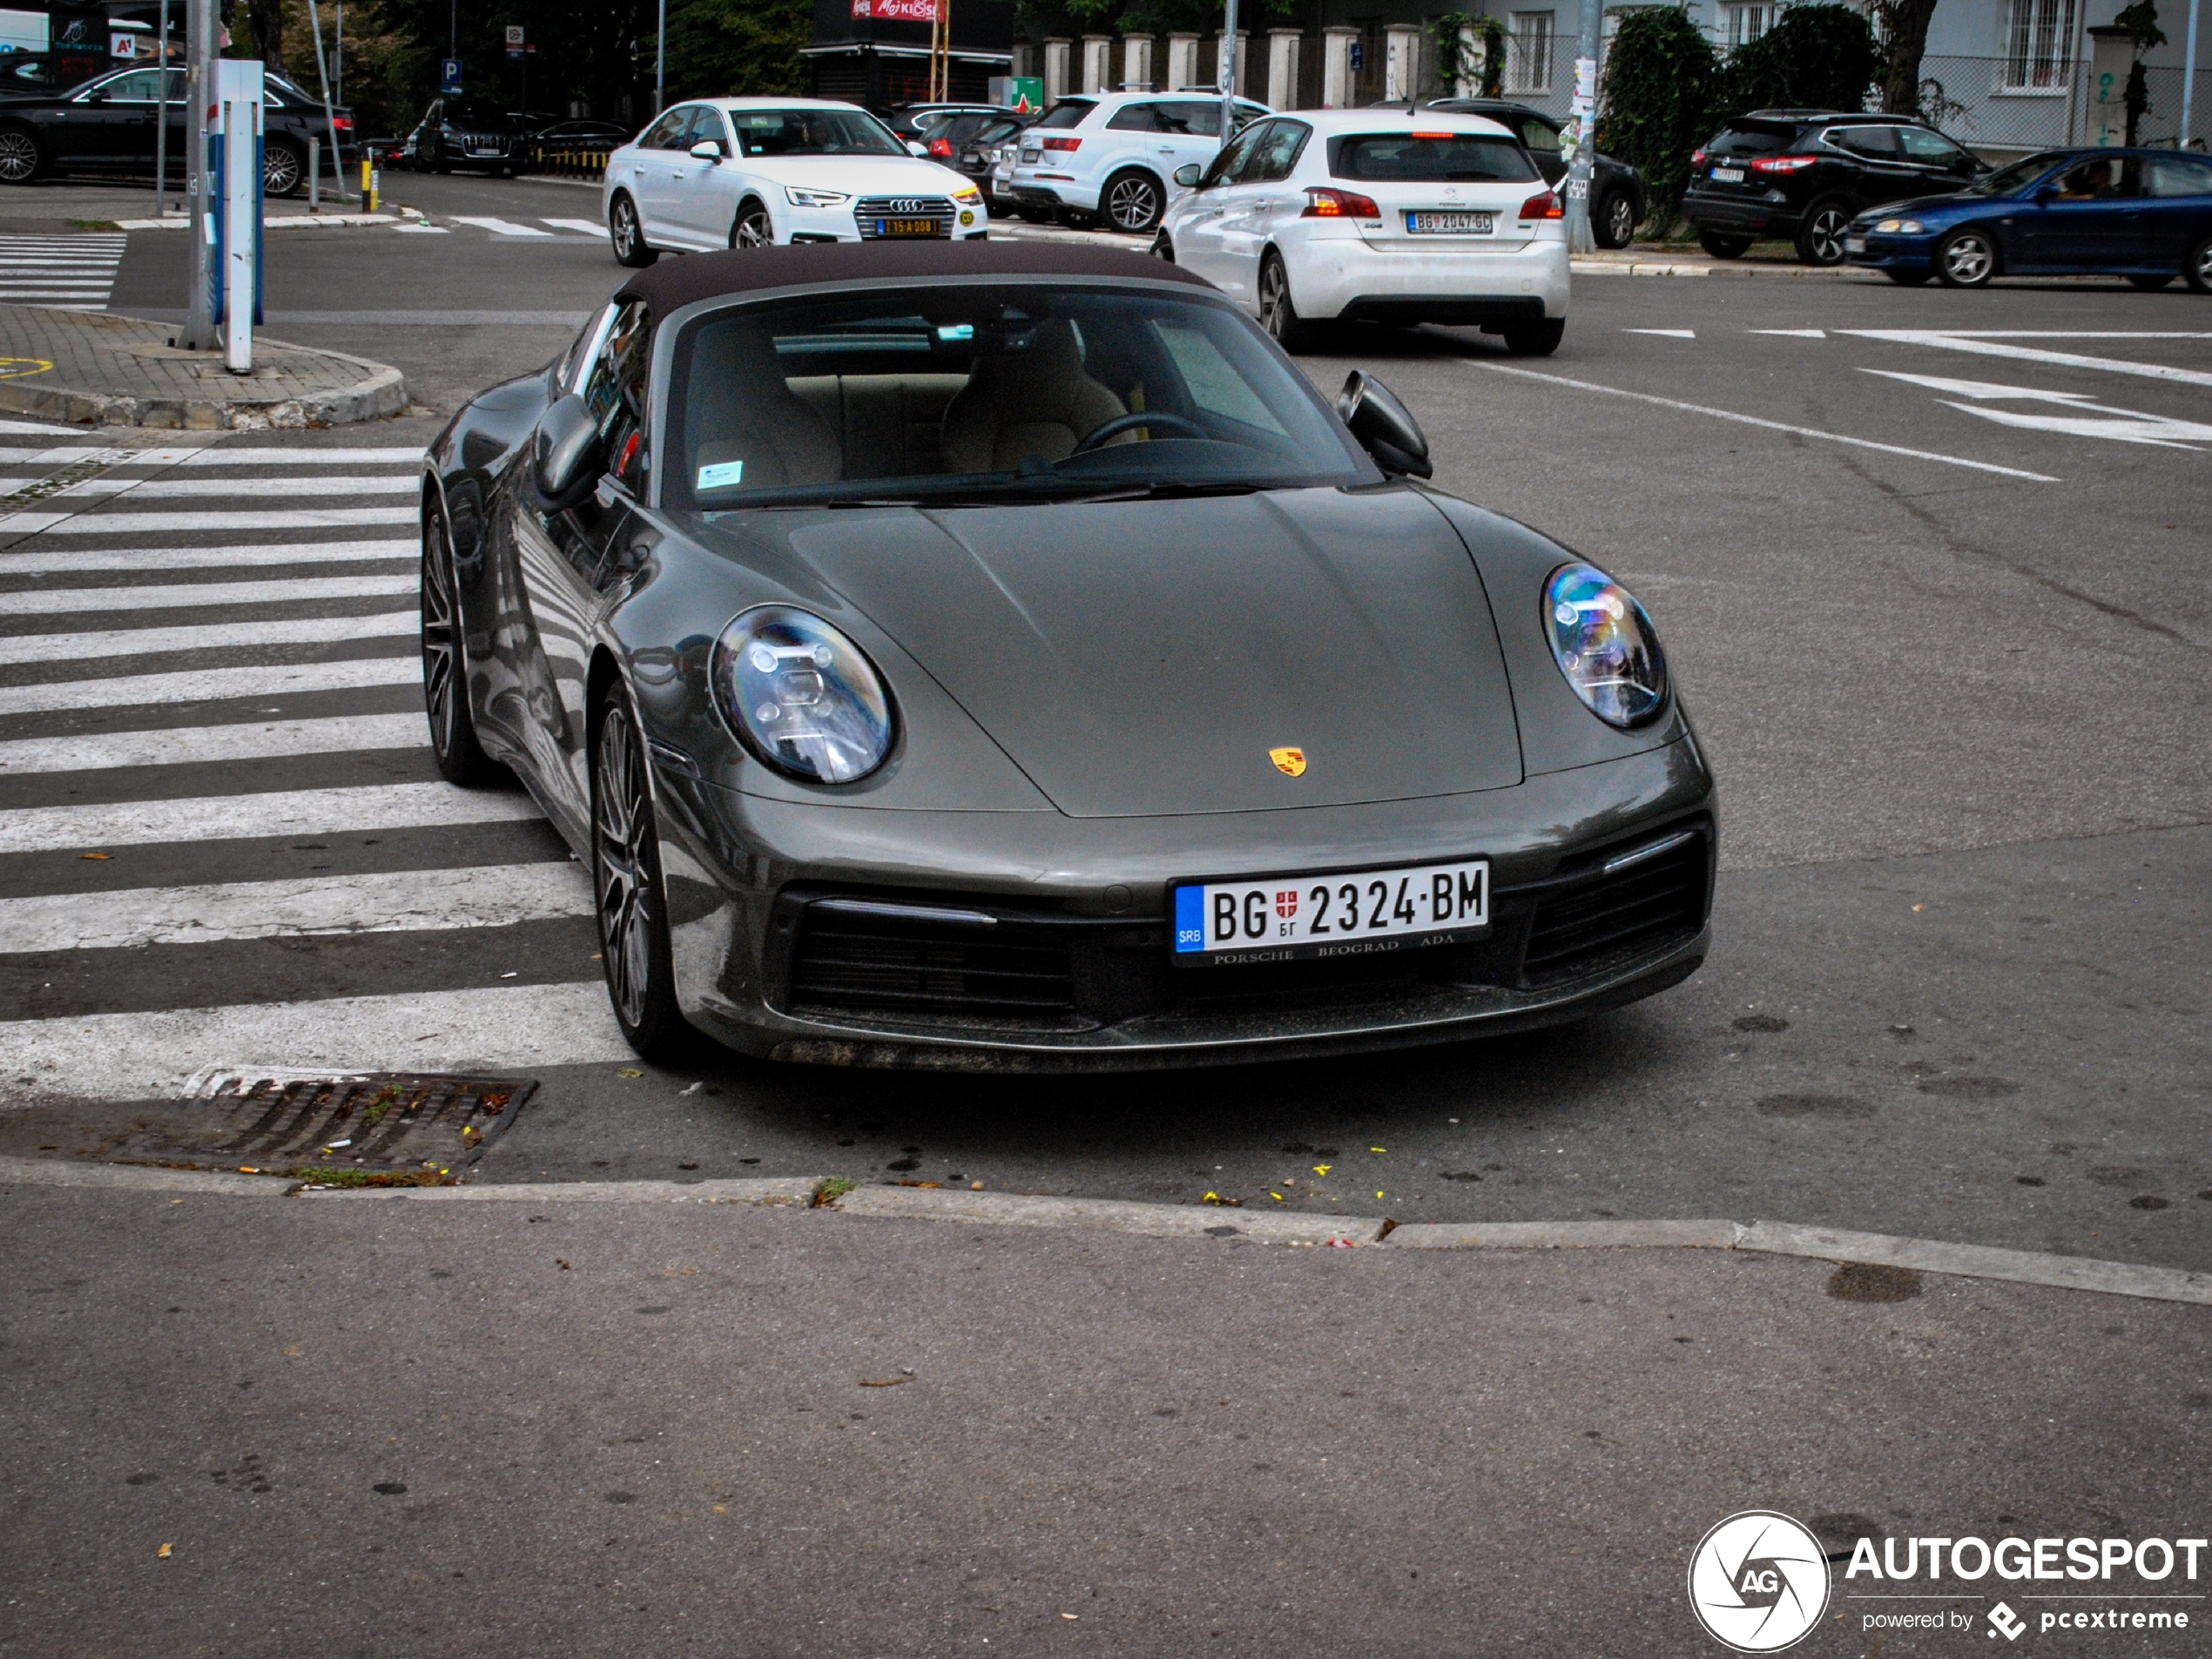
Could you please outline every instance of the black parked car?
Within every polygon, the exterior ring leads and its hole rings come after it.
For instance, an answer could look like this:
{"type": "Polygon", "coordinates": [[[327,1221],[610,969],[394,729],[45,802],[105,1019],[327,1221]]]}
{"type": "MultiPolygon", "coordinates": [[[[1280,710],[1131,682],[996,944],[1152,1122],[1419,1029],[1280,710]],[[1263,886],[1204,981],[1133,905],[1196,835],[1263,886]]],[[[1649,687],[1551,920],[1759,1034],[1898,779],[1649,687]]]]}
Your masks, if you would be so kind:
{"type": "Polygon", "coordinates": [[[971,128],[959,142],[955,166],[981,190],[990,212],[1001,216],[1014,212],[1016,206],[1011,191],[1012,165],[1020,133],[1036,118],[1035,114],[1008,114],[988,118],[971,128]]]}
{"type": "Polygon", "coordinates": [[[1887,203],[1956,191],[1989,171],[1987,165],[1934,129],[1911,118],[1883,114],[1768,109],[1730,120],[1691,160],[1690,183],[1681,208],[1707,252],[1720,259],[1737,258],[1761,237],[1791,239],[1801,259],[1816,266],[1837,266],[1845,258],[1844,228],[1858,213],[1887,203]]]}
{"type": "Polygon", "coordinates": [[[1013,109],[986,104],[914,104],[894,105],[885,118],[892,132],[904,142],[922,144],[931,157],[952,164],[961,145],[988,121],[1016,116],[1013,109]]]}
{"type": "MultiPolygon", "coordinates": [[[[151,174],[155,168],[162,69],[151,66],[115,71],[60,92],[0,95],[0,183],[21,185],[51,175],[91,173],[151,174]]],[[[291,195],[306,187],[309,137],[319,139],[326,171],[332,135],[321,103],[282,77],[270,75],[266,79],[264,190],[270,196],[291,195]]],[[[178,178],[185,172],[186,120],[184,70],[168,68],[168,172],[178,178]]],[[[340,106],[334,116],[341,162],[350,163],[359,157],[351,111],[340,106]]]]}
{"type": "Polygon", "coordinates": [[[511,117],[499,106],[453,96],[435,100],[408,138],[404,153],[405,163],[417,171],[446,173],[458,168],[481,169],[497,176],[509,176],[518,170],[516,132],[511,117]]]}
{"type": "MultiPolygon", "coordinates": [[[[1647,210],[1644,179],[1635,167],[1600,152],[1594,157],[1590,200],[1593,233],[1598,245],[1610,249],[1627,246],[1647,210]]],[[[1500,122],[1520,137],[1547,182],[1556,186],[1568,172],[1560,119],[1510,100],[1485,98],[1449,98],[1433,101],[1429,107],[1453,113],[1474,115],[1500,122]]]]}

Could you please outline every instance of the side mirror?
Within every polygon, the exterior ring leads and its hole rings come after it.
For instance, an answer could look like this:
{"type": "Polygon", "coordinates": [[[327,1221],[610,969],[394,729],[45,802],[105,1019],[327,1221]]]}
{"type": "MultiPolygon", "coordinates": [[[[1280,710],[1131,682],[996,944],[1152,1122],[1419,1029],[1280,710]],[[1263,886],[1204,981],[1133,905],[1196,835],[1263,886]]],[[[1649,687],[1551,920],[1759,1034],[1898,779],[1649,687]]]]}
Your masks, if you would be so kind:
{"type": "Polygon", "coordinates": [[[1173,175],[1174,182],[1178,185],[1188,188],[1200,186],[1203,169],[1199,164],[1190,163],[1179,167],[1173,175]]]}
{"type": "Polygon", "coordinates": [[[693,145],[689,152],[693,158],[718,163],[723,157],[723,147],[720,140],[706,139],[693,145]]]}
{"type": "Polygon", "coordinates": [[[2035,190],[2033,199],[2037,205],[2049,205],[2059,199],[2059,192],[2054,185],[2046,185],[2035,190]]]}
{"type": "Polygon", "coordinates": [[[108,101],[109,94],[104,90],[95,90],[87,95],[86,101],[91,104],[103,104],[108,101]]]}
{"type": "Polygon", "coordinates": [[[929,153],[926,145],[919,141],[908,140],[906,146],[909,154],[916,158],[927,159],[929,153]]]}
{"type": "Polygon", "coordinates": [[[1430,479],[1433,471],[1425,435],[1405,405],[1380,382],[1357,369],[1349,375],[1335,407],[1340,418],[1386,474],[1430,479]]]}
{"type": "Polygon", "coordinates": [[[530,441],[532,475],[539,493],[557,508],[572,505],[583,487],[596,481],[604,466],[597,427],[581,397],[571,393],[556,400],[543,415],[530,441]]]}

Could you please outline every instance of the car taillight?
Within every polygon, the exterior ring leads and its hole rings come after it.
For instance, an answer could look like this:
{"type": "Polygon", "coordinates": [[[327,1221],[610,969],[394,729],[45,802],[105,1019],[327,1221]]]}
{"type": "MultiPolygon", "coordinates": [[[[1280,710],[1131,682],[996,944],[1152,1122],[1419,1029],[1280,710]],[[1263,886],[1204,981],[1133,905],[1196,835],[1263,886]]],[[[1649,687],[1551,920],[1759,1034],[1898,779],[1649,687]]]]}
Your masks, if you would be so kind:
{"type": "Polygon", "coordinates": [[[1563,208],[1557,195],[1550,190],[1526,199],[1521,206],[1518,216],[1521,220],[1540,219],[1558,219],[1563,218],[1563,208]]]}
{"type": "Polygon", "coordinates": [[[1049,151],[1067,152],[1072,152],[1079,149],[1081,142],[1080,138],[1047,136],[1042,140],[1042,148],[1049,151]]]}
{"type": "Polygon", "coordinates": [[[1708,152],[1702,148],[1694,152],[1690,159],[1690,165],[1694,167],[1703,166],[1708,158],[1708,152]]]}
{"type": "Polygon", "coordinates": [[[341,132],[351,132],[355,125],[352,117],[334,117],[333,125],[335,129],[341,132]]]}
{"type": "Polygon", "coordinates": [[[1327,187],[1308,187],[1305,192],[1308,201],[1300,217],[1345,217],[1379,220],[1382,212],[1372,199],[1357,193],[1327,187]]]}
{"type": "Polygon", "coordinates": [[[943,138],[936,138],[928,141],[927,147],[929,154],[934,157],[948,157],[954,154],[954,149],[950,140],[943,138]]]}
{"type": "Polygon", "coordinates": [[[1779,156],[1754,160],[1750,165],[1752,171],[1768,174],[1789,174],[1816,164],[1819,158],[1812,156],[1779,156]]]}

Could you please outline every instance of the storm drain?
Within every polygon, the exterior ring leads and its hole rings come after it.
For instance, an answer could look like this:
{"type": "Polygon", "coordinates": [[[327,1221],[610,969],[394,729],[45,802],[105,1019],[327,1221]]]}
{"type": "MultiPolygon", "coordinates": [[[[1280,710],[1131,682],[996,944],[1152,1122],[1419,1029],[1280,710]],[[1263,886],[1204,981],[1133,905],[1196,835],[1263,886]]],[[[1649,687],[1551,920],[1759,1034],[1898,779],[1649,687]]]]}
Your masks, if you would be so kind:
{"type": "Polygon", "coordinates": [[[334,1185],[441,1184],[456,1181],[513,1120],[536,1087],[535,1080],[422,1074],[368,1074],[334,1077],[261,1076],[205,1073],[188,1084],[185,1098],[167,1122],[143,1126],[105,1152],[108,1161],[273,1175],[334,1185]]]}

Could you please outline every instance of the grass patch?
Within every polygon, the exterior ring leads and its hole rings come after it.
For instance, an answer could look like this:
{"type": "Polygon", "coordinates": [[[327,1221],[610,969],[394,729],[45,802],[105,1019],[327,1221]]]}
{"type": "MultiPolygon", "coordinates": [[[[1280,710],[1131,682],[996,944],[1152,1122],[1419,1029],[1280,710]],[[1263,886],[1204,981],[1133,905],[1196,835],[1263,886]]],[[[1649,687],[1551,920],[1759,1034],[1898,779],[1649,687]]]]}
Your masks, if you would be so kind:
{"type": "Polygon", "coordinates": [[[101,219],[71,218],[66,221],[73,228],[83,231],[111,232],[120,229],[118,223],[109,219],[101,219]]]}
{"type": "Polygon", "coordinates": [[[287,1171],[290,1177],[305,1184],[343,1188],[385,1188],[441,1186],[458,1184],[449,1171],[435,1170],[398,1171],[326,1166],[305,1166],[287,1171]]]}
{"type": "Polygon", "coordinates": [[[823,1181],[816,1190],[813,1201],[815,1208],[833,1204],[856,1188],[859,1183],[845,1177],[832,1177],[823,1181]]]}

